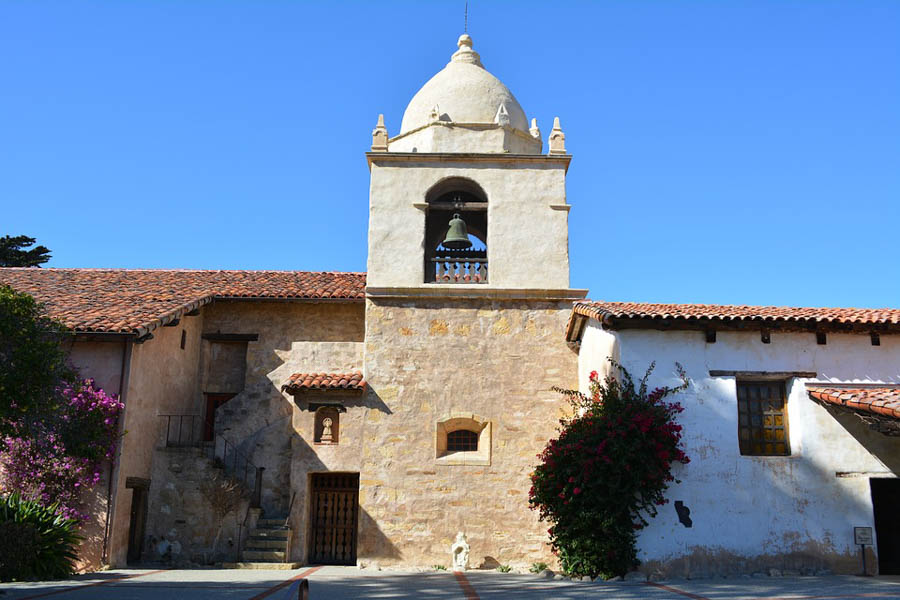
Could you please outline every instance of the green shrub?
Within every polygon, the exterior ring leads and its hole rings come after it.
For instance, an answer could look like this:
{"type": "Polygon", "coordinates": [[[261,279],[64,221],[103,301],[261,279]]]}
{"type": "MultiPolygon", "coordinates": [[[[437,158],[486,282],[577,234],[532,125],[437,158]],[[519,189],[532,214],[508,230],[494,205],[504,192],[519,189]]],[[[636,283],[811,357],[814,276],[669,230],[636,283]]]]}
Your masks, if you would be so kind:
{"type": "Polygon", "coordinates": [[[436,571],[445,571],[447,570],[446,566],[438,564],[432,566],[432,568],[436,571]]]}
{"type": "Polygon", "coordinates": [[[530,568],[530,572],[538,574],[543,572],[543,571],[548,569],[549,565],[543,562],[537,562],[532,564],[530,568]]]}
{"type": "Polygon", "coordinates": [[[499,572],[504,573],[509,573],[512,569],[510,565],[500,565],[495,569],[499,572]]]}
{"type": "Polygon", "coordinates": [[[44,580],[64,578],[73,573],[76,556],[76,548],[81,539],[77,532],[77,522],[58,515],[58,506],[44,507],[35,502],[22,500],[16,492],[8,496],[0,496],[0,546],[0,581],[44,580]]]}

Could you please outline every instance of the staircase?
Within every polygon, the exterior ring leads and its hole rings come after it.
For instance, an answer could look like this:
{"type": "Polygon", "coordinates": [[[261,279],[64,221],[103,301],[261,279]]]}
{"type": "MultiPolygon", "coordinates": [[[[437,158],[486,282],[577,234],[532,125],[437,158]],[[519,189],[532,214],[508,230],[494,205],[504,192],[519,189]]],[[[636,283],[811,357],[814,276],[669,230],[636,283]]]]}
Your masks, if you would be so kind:
{"type": "Polygon", "coordinates": [[[223,564],[223,568],[256,569],[296,569],[302,565],[298,562],[286,562],[289,557],[292,529],[285,525],[286,519],[282,518],[261,518],[257,520],[256,527],[250,530],[249,537],[245,542],[241,554],[241,562],[223,564]]]}

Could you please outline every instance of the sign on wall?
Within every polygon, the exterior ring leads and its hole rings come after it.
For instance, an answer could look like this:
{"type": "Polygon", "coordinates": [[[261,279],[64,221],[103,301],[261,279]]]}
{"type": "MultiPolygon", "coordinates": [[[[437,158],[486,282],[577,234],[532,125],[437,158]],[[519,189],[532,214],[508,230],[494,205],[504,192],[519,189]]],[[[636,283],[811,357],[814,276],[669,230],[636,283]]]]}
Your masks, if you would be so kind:
{"type": "Polygon", "coordinates": [[[854,537],[856,545],[874,545],[873,531],[873,527],[854,527],[854,537]]]}

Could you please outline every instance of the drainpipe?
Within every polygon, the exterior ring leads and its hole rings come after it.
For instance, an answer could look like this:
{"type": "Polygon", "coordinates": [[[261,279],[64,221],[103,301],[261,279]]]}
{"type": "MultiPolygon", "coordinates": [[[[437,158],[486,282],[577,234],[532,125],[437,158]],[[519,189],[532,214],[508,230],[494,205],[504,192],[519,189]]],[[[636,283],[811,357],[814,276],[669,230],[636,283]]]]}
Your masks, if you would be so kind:
{"type": "Polygon", "coordinates": [[[119,474],[120,458],[122,453],[124,438],[125,416],[127,408],[126,396],[129,383],[130,370],[133,345],[133,336],[128,336],[123,343],[119,387],[119,400],[125,406],[119,416],[118,428],[119,444],[115,455],[109,466],[106,512],[106,519],[101,562],[108,567],[110,563],[109,546],[111,534],[111,523],[115,513],[114,506],[116,502],[118,488],[116,484],[119,474]]]}

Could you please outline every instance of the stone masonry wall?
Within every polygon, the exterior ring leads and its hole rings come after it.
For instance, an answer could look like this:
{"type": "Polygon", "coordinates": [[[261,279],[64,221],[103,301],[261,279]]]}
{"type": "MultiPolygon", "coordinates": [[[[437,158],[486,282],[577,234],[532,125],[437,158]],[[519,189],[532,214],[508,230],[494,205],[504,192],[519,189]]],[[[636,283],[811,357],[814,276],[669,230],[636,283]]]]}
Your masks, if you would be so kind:
{"type": "Polygon", "coordinates": [[[219,301],[207,307],[204,316],[204,333],[258,334],[258,341],[248,343],[244,390],[217,410],[217,427],[228,440],[239,443],[241,449],[256,466],[265,467],[262,494],[262,508],[267,516],[285,515],[292,495],[291,478],[292,445],[298,443],[292,421],[297,410],[289,395],[281,392],[281,387],[292,373],[359,370],[363,365],[364,308],[361,302],[259,302],[219,301]]]}
{"type": "Polygon", "coordinates": [[[551,386],[575,387],[577,380],[577,356],[567,345],[562,334],[571,307],[569,302],[462,300],[369,300],[366,306],[366,376],[370,389],[363,408],[351,408],[341,423],[341,460],[323,461],[330,470],[355,470],[361,456],[359,561],[376,560],[382,564],[449,565],[449,546],[458,531],[466,532],[471,549],[470,566],[505,564],[527,566],[536,561],[555,562],[546,542],[546,527],[528,507],[529,478],[538,454],[553,435],[567,405],[551,386]],[[469,413],[490,421],[492,429],[490,465],[451,465],[435,459],[435,423],[455,413],[469,413]]]}
{"type": "Polygon", "coordinates": [[[242,527],[250,500],[249,494],[245,494],[239,499],[237,507],[221,519],[215,513],[212,500],[216,492],[211,482],[224,479],[222,469],[217,467],[196,448],[158,448],[153,459],[152,482],[149,497],[149,514],[154,515],[152,521],[148,519],[144,558],[169,562],[177,566],[191,563],[206,564],[236,559],[241,537],[247,535],[247,529],[242,527]]]}

